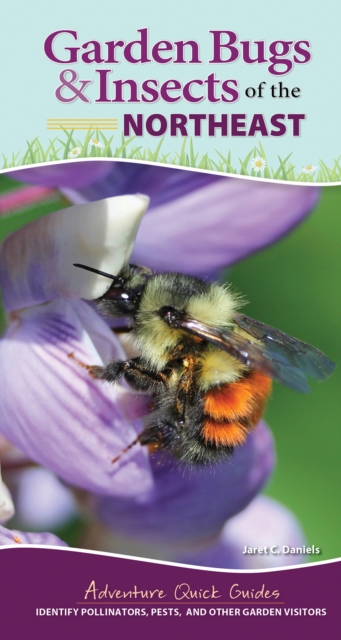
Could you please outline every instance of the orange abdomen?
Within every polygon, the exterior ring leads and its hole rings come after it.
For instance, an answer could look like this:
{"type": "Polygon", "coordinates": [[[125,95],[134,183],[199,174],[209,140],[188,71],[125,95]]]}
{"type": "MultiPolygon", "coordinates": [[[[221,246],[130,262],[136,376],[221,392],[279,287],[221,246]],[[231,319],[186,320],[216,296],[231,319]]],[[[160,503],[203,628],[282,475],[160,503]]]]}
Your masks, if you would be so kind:
{"type": "Polygon", "coordinates": [[[235,382],[210,389],[204,396],[204,421],[202,429],[202,434],[205,441],[220,446],[227,446],[234,447],[245,442],[248,431],[256,425],[262,415],[266,401],[271,391],[271,379],[259,371],[250,371],[246,376],[235,382]]]}

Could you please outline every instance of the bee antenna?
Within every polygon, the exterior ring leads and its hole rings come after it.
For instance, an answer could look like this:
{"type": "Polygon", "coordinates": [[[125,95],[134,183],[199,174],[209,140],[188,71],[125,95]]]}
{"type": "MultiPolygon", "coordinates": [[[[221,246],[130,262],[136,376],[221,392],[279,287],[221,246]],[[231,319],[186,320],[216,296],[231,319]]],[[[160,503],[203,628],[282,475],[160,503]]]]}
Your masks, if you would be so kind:
{"type": "Polygon", "coordinates": [[[73,263],[73,266],[101,275],[110,279],[114,280],[118,277],[117,276],[110,274],[107,273],[95,268],[89,267],[89,266],[78,263],[73,263]]]}
{"type": "Polygon", "coordinates": [[[124,454],[128,451],[141,440],[139,436],[125,448],[121,451],[119,455],[115,457],[112,461],[113,464],[119,460],[123,454],[124,454]]]}

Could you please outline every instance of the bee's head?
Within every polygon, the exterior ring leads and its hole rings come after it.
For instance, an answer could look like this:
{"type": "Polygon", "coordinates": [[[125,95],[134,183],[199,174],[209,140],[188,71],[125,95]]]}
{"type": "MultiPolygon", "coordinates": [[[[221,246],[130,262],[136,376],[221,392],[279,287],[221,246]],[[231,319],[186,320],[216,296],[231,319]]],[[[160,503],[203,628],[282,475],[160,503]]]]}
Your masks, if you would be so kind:
{"type": "Polygon", "coordinates": [[[74,266],[99,274],[112,280],[112,284],[103,296],[97,300],[99,308],[105,315],[134,317],[139,308],[141,297],[145,288],[147,279],[151,276],[151,272],[148,268],[131,265],[124,267],[118,275],[112,275],[94,268],[79,264],[75,264],[74,266]]]}
{"type": "Polygon", "coordinates": [[[141,299],[145,289],[146,283],[152,272],[147,268],[134,265],[128,265],[114,278],[111,286],[99,301],[99,309],[108,315],[135,317],[140,305],[141,299]]]}

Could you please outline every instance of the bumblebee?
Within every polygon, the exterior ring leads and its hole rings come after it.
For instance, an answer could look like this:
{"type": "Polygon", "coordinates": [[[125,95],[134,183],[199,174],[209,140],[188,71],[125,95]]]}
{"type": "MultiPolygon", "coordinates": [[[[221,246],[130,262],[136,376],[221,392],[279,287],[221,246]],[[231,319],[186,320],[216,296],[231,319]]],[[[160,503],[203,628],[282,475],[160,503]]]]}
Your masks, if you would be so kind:
{"type": "Polygon", "coordinates": [[[228,287],[178,273],[153,274],[149,269],[130,265],[114,276],[85,265],[73,265],[112,279],[111,287],[97,302],[100,311],[110,317],[125,317],[130,319],[130,334],[140,356],[125,360],[115,360],[102,367],[85,365],[93,377],[114,383],[123,377],[134,390],[151,393],[151,410],[147,425],[138,437],[125,451],[135,444],[147,445],[151,451],[165,449],[186,465],[209,465],[230,457],[236,447],[242,445],[261,417],[274,379],[300,392],[309,392],[306,374],[318,380],[326,379],[334,370],[335,364],[315,348],[280,331],[239,313],[240,300],[228,287]]]}

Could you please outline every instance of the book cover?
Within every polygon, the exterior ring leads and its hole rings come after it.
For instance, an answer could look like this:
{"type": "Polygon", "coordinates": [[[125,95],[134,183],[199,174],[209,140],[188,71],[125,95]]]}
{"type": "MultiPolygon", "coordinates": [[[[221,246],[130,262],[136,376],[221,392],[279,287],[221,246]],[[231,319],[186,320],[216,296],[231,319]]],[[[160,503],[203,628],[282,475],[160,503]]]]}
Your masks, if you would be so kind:
{"type": "Polygon", "coordinates": [[[1,612],[8,637],[15,637],[29,624],[36,638],[138,631],[166,637],[205,629],[205,633],[247,632],[255,622],[266,638],[272,633],[327,633],[337,618],[336,587],[340,564],[340,513],[338,495],[340,437],[338,291],[341,183],[338,64],[338,6],[329,0],[318,10],[290,0],[280,8],[265,0],[238,5],[217,0],[200,8],[193,0],[162,5],[156,2],[64,2],[51,6],[16,0],[3,8],[1,50],[2,95],[0,201],[0,282],[2,299],[0,353],[0,494],[1,612]]]}

